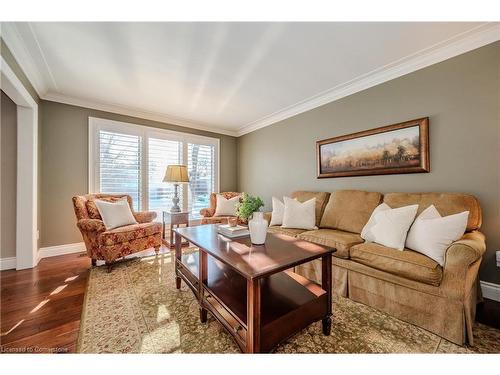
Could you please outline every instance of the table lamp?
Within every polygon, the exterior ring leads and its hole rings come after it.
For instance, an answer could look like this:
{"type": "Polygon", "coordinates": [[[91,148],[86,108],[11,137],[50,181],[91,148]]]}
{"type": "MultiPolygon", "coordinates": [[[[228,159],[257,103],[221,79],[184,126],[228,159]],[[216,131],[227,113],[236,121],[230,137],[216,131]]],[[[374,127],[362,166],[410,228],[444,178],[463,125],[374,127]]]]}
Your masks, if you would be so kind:
{"type": "Polygon", "coordinates": [[[169,165],[168,164],[163,181],[164,182],[174,183],[174,196],[172,200],[173,204],[169,212],[176,213],[181,211],[181,210],[178,204],[179,203],[178,192],[178,185],[181,183],[189,183],[188,171],[186,165],[169,165]]]}

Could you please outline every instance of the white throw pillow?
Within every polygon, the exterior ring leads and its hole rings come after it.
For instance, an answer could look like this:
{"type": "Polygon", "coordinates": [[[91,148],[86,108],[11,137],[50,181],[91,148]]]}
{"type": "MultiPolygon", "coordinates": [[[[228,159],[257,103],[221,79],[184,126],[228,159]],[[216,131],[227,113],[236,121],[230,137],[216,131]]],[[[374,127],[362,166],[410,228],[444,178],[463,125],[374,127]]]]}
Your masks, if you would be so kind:
{"type": "Polygon", "coordinates": [[[378,213],[382,211],[391,210],[390,206],[385,203],[382,203],[374,209],[368,221],[363,228],[361,232],[361,237],[367,241],[372,242],[374,242],[375,237],[371,231],[371,230],[376,223],[375,216],[378,213]]]}
{"type": "Polygon", "coordinates": [[[285,208],[284,203],[279,200],[278,198],[272,197],[272,212],[270,226],[282,225],[283,221],[284,210],[285,208]]]}
{"type": "Polygon", "coordinates": [[[124,198],[113,202],[109,202],[101,200],[95,200],[95,203],[104,223],[107,230],[109,230],[123,226],[134,224],[138,224],[134,217],[131,210],[128,202],[126,198],[124,198]]]}
{"type": "Polygon", "coordinates": [[[379,211],[375,216],[375,224],[370,231],[374,237],[373,242],[375,242],[385,246],[400,250],[404,250],[405,243],[408,231],[413,222],[419,205],[411,205],[393,209],[379,211]]]}
{"type": "Polygon", "coordinates": [[[239,202],[240,198],[240,195],[234,197],[227,200],[222,194],[216,194],[216,210],[214,216],[236,216],[237,214],[236,206],[239,202]]]}
{"type": "Polygon", "coordinates": [[[303,203],[288,197],[284,197],[284,210],[282,227],[285,228],[306,229],[307,230],[318,229],[315,225],[315,214],[316,198],[313,198],[303,203]]]}
{"type": "Polygon", "coordinates": [[[442,266],[444,266],[446,249],[454,242],[461,238],[465,232],[467,225],[469,211],[465,211],[457,214],[442,217],[433,204],[422,212],[415,220],[408,233],[406,241],[406,247],[413,250],[421,253],[436,261],[442,266]]]}

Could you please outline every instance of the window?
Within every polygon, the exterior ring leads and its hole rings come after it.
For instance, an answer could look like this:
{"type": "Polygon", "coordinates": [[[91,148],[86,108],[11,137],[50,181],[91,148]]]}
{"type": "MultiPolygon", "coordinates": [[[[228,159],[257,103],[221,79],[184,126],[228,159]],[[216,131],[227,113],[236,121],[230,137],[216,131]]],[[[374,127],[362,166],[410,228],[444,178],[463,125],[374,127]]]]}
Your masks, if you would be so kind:
{"type": "Polygon", "coordinates": [[[210,193],[218,190],[218,161],[219,143],[218,139],[187,134],[120,122],[89,117],[89,192],[126,193],[133,198],[135,210],[150,210],[159,212],[157,220],[161,220],[161,210],[169,210],[174,192],[173,185],[162,181],[168,164],[183,164],[188,166],[190,181],[189,185],[179,185],[179,196],[182,209],[190,212],[191,219],[200,218],[199,209],[209,206],[210,193]]]}

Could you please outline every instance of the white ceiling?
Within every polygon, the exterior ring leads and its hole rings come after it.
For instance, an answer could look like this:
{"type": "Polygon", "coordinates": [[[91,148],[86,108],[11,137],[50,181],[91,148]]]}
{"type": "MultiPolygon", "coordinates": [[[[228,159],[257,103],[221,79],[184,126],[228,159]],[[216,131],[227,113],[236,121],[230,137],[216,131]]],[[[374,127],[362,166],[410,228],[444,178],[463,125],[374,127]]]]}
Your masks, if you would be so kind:
{"type": "Polygon", "coordinates": [[[2,23],[2,36],[42,98],[140,116],[235,135],[240,135],[331,101],[499,39],[499,24],[493,23],[274,23],[49,23],[2,23]]]}

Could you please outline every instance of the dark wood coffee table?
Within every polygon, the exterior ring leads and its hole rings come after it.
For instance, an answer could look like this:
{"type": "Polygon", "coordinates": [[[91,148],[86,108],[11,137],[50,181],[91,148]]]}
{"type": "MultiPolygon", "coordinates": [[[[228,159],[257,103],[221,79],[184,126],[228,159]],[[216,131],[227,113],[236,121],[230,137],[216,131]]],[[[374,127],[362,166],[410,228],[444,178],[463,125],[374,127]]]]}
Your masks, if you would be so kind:
{"type": "Polygon", "coordinates": [[[268,234],[265,245],[259,246],[251,245],[249,237],[232,240],[217,233],[217,225],[204,225],[175,229],[175,256],[176,288],[180,288],[183,279],[198,299],[200,310],[200,321],[206,322],[208,309],[234,338],[241,350],[247,353],[268,352],[280,342],[316,321],[322,319],[323,334],[329,335],[331,330],[332,296],[331,258],[334,249],[279,234],[268,234]],[[322,259],[322,286],[292,272],[293,267],[318,258],[322,259]],[[181,236],[200,248],[198,252],[181,254],[181,236]]]}

